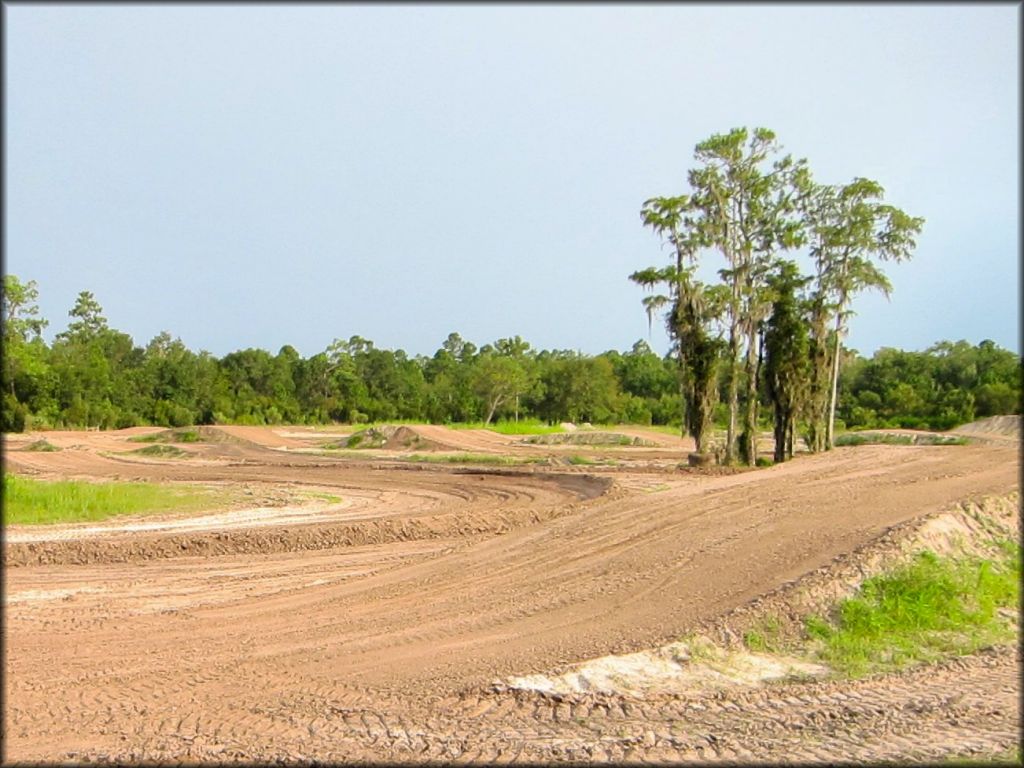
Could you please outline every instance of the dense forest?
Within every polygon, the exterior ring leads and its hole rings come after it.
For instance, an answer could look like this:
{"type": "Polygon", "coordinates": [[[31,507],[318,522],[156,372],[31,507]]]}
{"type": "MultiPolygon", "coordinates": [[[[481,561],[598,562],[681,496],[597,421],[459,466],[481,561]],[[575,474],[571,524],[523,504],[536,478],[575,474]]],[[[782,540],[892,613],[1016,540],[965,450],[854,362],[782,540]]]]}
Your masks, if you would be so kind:
{"type": "Polygon", "coordinates": [[[670,250],[669,264],[639,270],[628,277],[651,292],[641,301],[650,319],[661,312],[673,348],[661,358],[641,339],[628,352],[610,351],[591,356],[568,350],[537,350],[518,336],[478,346],[452,332],[431,357],[377,348],[372,341],[355,335],[305,359],[290,345],[273,354],[261,349],[238,350],[219,359],[204,351],[195,353],[166,331],[139,348],[129,335],[110,327],[95,296],[83,290],[70,310],[68,326],[47,345],[41,334],[49,322],[39,314],[37,284],[7,274],[3,283],[2,429],[119,428],[137,425],[362,423],[400,420],[488,424],[498,419],[675,425],[694,437],[699,454],[721,449],[723,461],[756,464],[756,431],[774,430],[776,462],[791,456],[798,435],[814,451],[831,449],[836,430],[889,427],[945,429],[985,416],[1021,412],[1021,357],[986,340],[977,343],[941,341],[921,353],[882,348],[868,360],[842,345],[857,295],[866,290],[892,290],[880,264],[910,259],[924,222],[885,202],[881,185],[860,177],[847,184],[822,184],[813,180],[807,161],[783,155],[771,130],[738,128],[698,143],[684,194],[648,199],[640,209],[641,220],[670,250]],[[699,264],[720,258],[719,282],[705,283],[696,277],[699,264]],[[725,432],[724,444],[712,439],[713,427],[725,432]],[[804,275],[796,258],[811,266],[804,275]]]}
{"type": "MultiPolygon", "coordinates": [[[[418,420],[440,423],[533,418],[551,422],[681,424],[682,406],[675,355],[657,356],[642,339],[626,352],[610,351],[593,356],[565,350],[538,351],[518,337],[477,346],[452,332],[432,356],[408,356],[404,351],[381,349],[360,336],[332,343],[327,349],[305,359],[288,345],[273,354],[261,349],[240,350],[218,358],[206,352],[194,352],[165,331],[140,348],[129,335],[110,327],[97,300],[87,291],[78,296],[67,327],[48,345],[40,335],[47,322],[38,315],[36,285],[8,274],[4,280],[3,430],[97,427],[107,429],[147,424],[169,426],[222,423],[259,424],[418,420]]],[[[882,348],[868,360],[846,350],[837,415],[847,427],[913,427],[943,429],[983,416],[1020,412],[1020,358],[987,340],[976,345],[942,342],[921,353],[882,348]]],[[[724,404],[718,405],[714,420],[723,428],[728,417],[724,404]]]]}

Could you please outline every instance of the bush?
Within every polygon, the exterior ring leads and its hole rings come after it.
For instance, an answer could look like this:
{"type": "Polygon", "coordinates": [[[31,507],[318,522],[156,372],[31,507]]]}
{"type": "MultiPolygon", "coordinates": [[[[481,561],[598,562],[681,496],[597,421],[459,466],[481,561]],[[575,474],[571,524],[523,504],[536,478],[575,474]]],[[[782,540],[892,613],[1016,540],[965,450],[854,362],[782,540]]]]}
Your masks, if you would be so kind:
{"type": "Polygon", "coordinates": [[[26,406],[18,401],[14,396],[8,393],[3,397],[3,413],[0,425],[0,429],[4,432],[24,432],[28,415],[28,410],[26,406]]]}

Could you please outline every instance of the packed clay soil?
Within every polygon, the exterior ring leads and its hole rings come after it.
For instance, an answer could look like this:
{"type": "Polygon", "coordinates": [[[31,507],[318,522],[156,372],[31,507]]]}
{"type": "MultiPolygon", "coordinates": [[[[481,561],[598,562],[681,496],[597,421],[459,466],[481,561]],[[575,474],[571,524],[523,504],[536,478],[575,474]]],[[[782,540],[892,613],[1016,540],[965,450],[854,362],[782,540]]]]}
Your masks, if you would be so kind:
{"type": "Polygon", "coordinates": [[[856,683],[820,679],[641,695],[598,691],[522,690],[509,682],[534,676],[558,677],[585,662],[664,646],[827,568],[899,527],[968,499],[1004,496],[1020,490],[1017,443],[989,440],[964,446],[870,445],[840,449],[753,471],[678,468],[693,443],[650,430],[628,430],[653,446],[570,446],[572,453],[615,463],[570,467],[556,460],[568,446],[532,445],[484,430],[409,427],[446,450],[553,461],[509,466],[414,463],[406,451],[324,451],[339,433],[301,428],[205,427],[202,442],[182,444],[186,457],[159,460],[130,453],[143,445],[128,438],[162,431],[55,432],[5,437],[5,471],[42,478],[116,479],[195,484],[229,491],[222,507],[200,514],[133,516],[95,524],[5,527],[4,759],[144,761],[543,761],[927,760],[1010,751],[1019,737],[1020,658],[1008,648],[856,683]],[[23,450],[41,436],[60,451],[23,450]]]}

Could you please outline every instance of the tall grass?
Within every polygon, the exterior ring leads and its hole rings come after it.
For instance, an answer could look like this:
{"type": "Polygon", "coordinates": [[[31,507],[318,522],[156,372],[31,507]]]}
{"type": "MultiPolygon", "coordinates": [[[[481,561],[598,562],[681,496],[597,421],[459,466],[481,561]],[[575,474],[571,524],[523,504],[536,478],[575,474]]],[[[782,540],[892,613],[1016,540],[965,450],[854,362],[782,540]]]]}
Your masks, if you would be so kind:
{"type": "Polygon", "coordinates": [[[930,552],[922,552],[909,564],[893,572],[866,580],[856,596],[840,601],[829,619],[813,615],[806,620],[806,631],[819,657],[841,673],[853,676],[899,668],[915,662],[930,661],[950,655],[962,655],[1013,638],[1016,624],[1004,613],[1018,610],[1020,597],[1021,549],[1015,541],[1003,544],[1003,557],[996,560],[941,558],[930,552]]]}
{"type": "Polygon", "coordinates": [[[149,483],[91,483],[80,481],[43,481],[5,474],[3,478],[4,501],[3,524],[8,525],[99,521],[112,516],[175,510],[190,511],[214,507],[223,501],[223,495],[205,489],[149,483]]]}

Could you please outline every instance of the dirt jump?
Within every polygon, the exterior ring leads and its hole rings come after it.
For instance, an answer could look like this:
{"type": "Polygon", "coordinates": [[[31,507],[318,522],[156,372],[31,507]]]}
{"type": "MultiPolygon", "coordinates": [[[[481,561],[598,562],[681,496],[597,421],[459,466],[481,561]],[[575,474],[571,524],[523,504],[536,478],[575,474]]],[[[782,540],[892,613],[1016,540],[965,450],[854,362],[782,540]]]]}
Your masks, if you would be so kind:
{"type": "Polygon", "coordinates": [[[1007,648],[856,682],[819,679],[702,683],[694,676],[685,688],[636,690],[581,684],[580,665],[667,648],[698,631],[728,642],[757,604],[785,601],[793,590],[860,570],[869,552],[959,503],[1014,499],[1019,490],[1018,446],[1014,440],[983,440],[955,446],[862,445],[750,471],[679,468],[692,443],[650,430],[629,428],[634,445],[533,444],[487,431],[410,426],[406,430],[431,445],[428,462],[409,448],[331,449],[339,434],[297,427],[209,427],[174,458],[148,458],[133,451],[159,428],[109,432],[57,432],[5,437],[5,472],[41,478],[119,479],[202,485],[234,493],[219,507],[203,513],[117,517],[100,523],[5,527],[4,758],[9,761],[596,762],[934,760],[965,754],[995,755],[1015,748],[1019,735],[1020,656],[1007,648]],[[445,450],[481,455],[449,464],[445,450]],[[43,438],[54,450],[28,449],[43,438]]]}

